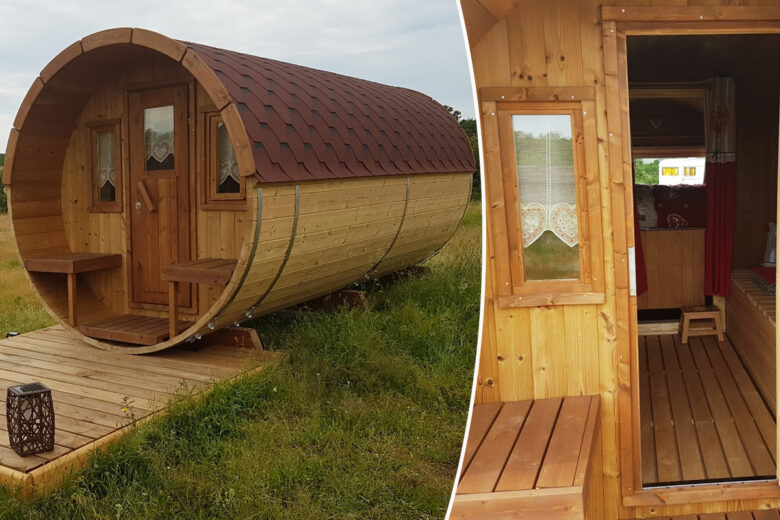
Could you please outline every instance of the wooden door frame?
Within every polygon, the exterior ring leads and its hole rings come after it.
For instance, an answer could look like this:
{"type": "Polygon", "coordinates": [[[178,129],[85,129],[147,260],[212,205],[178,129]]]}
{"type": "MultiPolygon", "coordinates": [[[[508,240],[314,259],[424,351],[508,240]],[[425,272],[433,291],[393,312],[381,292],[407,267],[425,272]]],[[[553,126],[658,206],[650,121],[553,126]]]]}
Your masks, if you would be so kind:
{"type": "MultiPolygon", "coordinates": [[[[637,7],[603,6],[601,10],[608,138],[607,142],[610,179],[611,212],[614,236],[616,298],[617,376],[617,401],[619,424],[619,468],[622,503],[624,507],[657,506],[738,500],[780,498],[780,488],[777,481],[720,484],[643,489],[641,479],[641,429],[639,413],[637,308],[637,296],[630,296],[629,283],[628,249],[634,247],[633,186],[631,167],[630,125],[628,103],[628,78],[626,36],[631,35],[713,35],[736,34],[780,34],[780,7],[745,7],[741,6],[713,7],[637,7]]],[[[777,216],[780,222],[780,203],[777,216]]],[[[780,434],[777,443],[780,452],[780,434]]]]}
{"type": "MultiPolygon", "coordinates": [[[[188,165],[186,171],[188,190],[183,196],[187,197],[190,209],[189,214],[189,246],[191,258],[197,258],[197,178],[197,141],[195,120],[197,87],[193,79],[169,79],[127,83],[123,85],[123,115],[121,124],[122,142],[122,169],[127,173],[124,177],[123,190],[126,194],[124,202],[125,251],[127,260],[125,264],[125,289],[128,296],[125,301],[126,309],[153,311],[168,313],[169,305],[134,302],[132,282],[132,231],[131,224],[133,204],[133,193],[131,183],[130,135],[131,131],[129,106],[131,94],[146,91],[177,87],[185,87],[187,92],[187,100],[185,104],[187,112],[185,132],[188,141],[187,154],[188,165]]],[[[191,284],[191,306],[178,308],[179,312],[185,314],[197,314],[199,307],[199,293],[197,284],[191,284]]]]}

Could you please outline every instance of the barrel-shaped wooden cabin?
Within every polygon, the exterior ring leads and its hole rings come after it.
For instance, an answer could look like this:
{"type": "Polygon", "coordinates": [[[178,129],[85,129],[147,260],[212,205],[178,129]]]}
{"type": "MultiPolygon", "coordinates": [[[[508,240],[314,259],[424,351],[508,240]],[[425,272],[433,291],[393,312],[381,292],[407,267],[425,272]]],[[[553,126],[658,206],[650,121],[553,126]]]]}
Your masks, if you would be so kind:
{"type": "Polygon", "coordinates": [[[197,339],[219,329],[329,293],[368,276],[375,277],[418,263],[437,251],[455,233],[469,200],[474,162],[466,136],[447,110],[429,97],[413,91],[193,43],[182,42],[142,29],[119,28],[92,34],[66,48],[43,69],[23,101],[9,139],[4,177],[18,250],[38,295],[54,317],[96,347],[134,353],[152,352],[197,339]]]}

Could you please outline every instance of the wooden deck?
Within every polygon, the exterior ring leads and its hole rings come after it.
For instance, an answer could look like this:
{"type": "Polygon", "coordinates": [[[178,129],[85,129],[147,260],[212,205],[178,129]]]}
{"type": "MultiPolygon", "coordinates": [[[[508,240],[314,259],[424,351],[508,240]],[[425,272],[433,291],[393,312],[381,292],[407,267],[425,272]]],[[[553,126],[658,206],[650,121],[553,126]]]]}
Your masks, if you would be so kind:
{"type": "Polygon", "coordinates": [[[641,437],[642,441],[642,479],[645,486],[698,482],[710,482],[767,478],[774,479],[776,454],[775,437],[776,424],[773,417],[737,355],[729,339],[720,343],[713,337],[694,337],[685,346],[676,335],[653,335],[639,337],[641,437]]]}
{"type": "Polygon", "coordinates": [[[653,520],[780,520],[780,511],[773,509],[766,509],[768,510],[747,511],[724,513],[712,513],[697,515],[684,515],[669,517],[654,517],[653,520]]]}
{"type": "MultiPolygon", "coordinates": [[[[39,381],[51,388],[56,418],[55,450],[22,458],[10,449],[5,420],[0,420],[0,484],[21,486],[23,494],[42,491],[56,486],[67,472],[81,466],[86,460],[87,453],[121,436],[133,419],[139,420],[163,409],[170,398],[184,389],[195,392],[207,390],[216,380],[234,377],[244,372],[266,365],[275,355],[262,350],[215,345],[196,350],[176,349],[148,356],[137,356],[99,350],[70,335],[58,326],[0,340],[0,386],[39,381]]],[[[5,390],[0,392],[0,414],[5,410],[5,390]]]]}

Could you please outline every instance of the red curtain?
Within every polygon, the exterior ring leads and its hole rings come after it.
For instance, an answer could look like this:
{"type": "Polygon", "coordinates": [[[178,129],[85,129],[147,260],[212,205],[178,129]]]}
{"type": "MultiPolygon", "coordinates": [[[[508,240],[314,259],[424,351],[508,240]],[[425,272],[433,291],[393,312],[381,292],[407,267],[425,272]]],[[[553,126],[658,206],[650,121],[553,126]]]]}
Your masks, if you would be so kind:
{"type": "Polygon", "coordinates": [[[705,239],[705,295],[729,296],[730,288],[730,274],[733,254],[734,236],[736,174],[735,135],[736,130],[735,113],[735,83],[733,78],[720,77],[712,79],[705,114],[707,157],[705,171],[705,179],[707,198],[707,219],[705,239]]]}
{"type": "Polygon", "coordinates": [[[730,276],[732,260],[734,239],[736,172],[736,162],[724,162],[720,163],[707,161],[706,166],[707,220],[705,239],[705,295],[728,296],[730,291],[730,276]]]}

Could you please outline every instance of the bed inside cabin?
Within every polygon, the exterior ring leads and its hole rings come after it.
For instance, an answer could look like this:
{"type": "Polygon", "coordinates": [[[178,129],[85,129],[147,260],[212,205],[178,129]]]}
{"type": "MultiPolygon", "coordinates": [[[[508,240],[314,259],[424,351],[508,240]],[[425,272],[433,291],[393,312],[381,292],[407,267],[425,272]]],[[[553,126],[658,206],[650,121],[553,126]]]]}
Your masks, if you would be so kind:
{"type": "Polygon", "coordinates": [[[780,35],[690,35],[682,36],[628,36],[629,101],[634,182],[636,278],[639,331],[638,345],[642,470],[644,487],[700,483],[776,479],[775,282],[774,256],[778,166],[778,100],[780,69],[780,35]],[[692,316],[710,306],[716,307],[724,330],[723,342],[706,331],[715,320],[691,320],[689,339],[683,340],[683,309],[692,316]]]}

